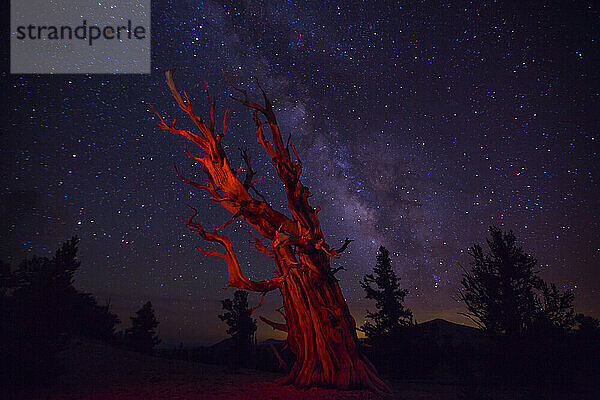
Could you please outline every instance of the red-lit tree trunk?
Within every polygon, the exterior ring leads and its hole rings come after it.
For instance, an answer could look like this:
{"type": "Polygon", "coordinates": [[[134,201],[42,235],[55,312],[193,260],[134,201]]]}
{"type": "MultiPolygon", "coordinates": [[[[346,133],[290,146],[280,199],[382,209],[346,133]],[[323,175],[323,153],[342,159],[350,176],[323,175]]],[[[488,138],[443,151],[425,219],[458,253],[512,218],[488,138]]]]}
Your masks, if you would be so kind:
{"type": "Polygon", "coordinates": [[[250,101],[245,91],[229,84],[244,97],[236,100],[253,110],[257,141],[267,152],[285,188],[291,218],[274,210],[254,186],[260,179],[256,179],[248,155],[242,152],[246,172],[243,180],[237,176],[244,167],[244,163],[236,170],[232,169],[220,141],[227,134],[226,110],[221,133],[216,133],[214,104],[209,95],[210,119],[206,123],[192,112],[187,93],[180,94],[173,82],[173,71],[166,71],[166,80],[178,106],[187,114],[198,130],[198,133],[175,128],[175,120],[170,126],[159,116],[161,129],[183,136],[198,146],[199,154],[195,155],[185,146],[186,153],[202,165],[208,179],[202,185],[177,174],[187,183],[208,192],[211,200],[217,202],[231,212],[232,217],[221,226],[207,232],[196,220],[197,210],[186,222],[189,229],[197,232],[206,240],[219,243],[225,248],[223,252],[205,251],[198,247],[203,253],[225,259],[229,276],[228,286],[259,292],[263,295],[277,288],[283,296],[285,322],[277,323],[261,317],[271,327],[288,332],[288,344],[297,359],[289,375],[281,382],[304,386],[325,386],[341,388],[367,387],[381,394],[390,394],[389,388],[376,375],[373,367],[360,351],[353,318],[350,313],[330,265],[331,257],[338,258],[350,242],[348,238],[338,251],[330,247],[325,242],[317,215],[319,207],[313,208],[308,204],[309,192],[301,183],[302,164],[290,139],[284,144],[271,104],[260,86],[265,106],[250,101]],[[257,237],[250,231],[253,247],[274,258],[276,277],[261,281],[252,281],[242,273],[229,238],[220,233],[237,218],[245,219],[263,237],[257,237]],[[271,141],[264,136],[262,117],[271,130],[271,141]],[[295,157],[291,159],[290,148],[295,157]]]}

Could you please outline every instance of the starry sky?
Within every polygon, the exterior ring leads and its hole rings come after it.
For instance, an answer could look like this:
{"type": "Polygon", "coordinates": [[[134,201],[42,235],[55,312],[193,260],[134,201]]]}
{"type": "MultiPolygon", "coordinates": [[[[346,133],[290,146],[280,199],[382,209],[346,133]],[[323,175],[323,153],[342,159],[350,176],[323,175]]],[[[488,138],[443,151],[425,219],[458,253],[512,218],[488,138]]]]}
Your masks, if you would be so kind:
{"type": "MultiPolygon", "coordinates": [[[[187,231],[181,219],[189,216],[188,204],[200,208],[200,222],[220,224],[227,220],[227,213],[177,177],[173,164],[187,177],[203,181],[203,171],[184,154],[183,139],[158,130],[149,102],[168,120],[178,116],[181,127],[190,126],[172,100],[164,80],[164,69],[179,66],[175,79],[179,89],[188,91],[196,114],[207,115],[204,78],[217,101],[217,119],[231,105],[224,145],[233,165],[240,165],[239,147],[246,148],[262,181],[257,186],[276,209],[285,212],[284,190],[266,156],[256,141],[250,111],[230,99],[232,92],[220,73],[225,70],[233,81],[257,95],[254,78],[258,78],[271,97],[283,135],[290,134],[304,164],[303,181],[313,194],[312,204],[321,206],[320,220],[329,245],[339,247],[347,236],[356,240],[334,265],[347,268],[336,275],[358,324],[373,305],[365,300],[358,281],[372,269],[379,245],[389,248],[395,270],[410,293],[406,301],[419,322],[438,317],[465,324],[462,305],[453,299],[459,287],[462,266],[468,265],[467,247],[483,242],[490,224],[513,230],[524,249],[538,258],[543,277],[575,293],[576,311],[600,317],[599,127],[600,92],[598,58],[600,11],[592,1],[554,2],[324,2],[242,1],[226,2],[185,0],[152,2],[152,75],[10,75],[5,59],[2,77],[6,91],[0,140],[1,212],[0,255],[14,265],[24,257],[50,254],[62,240],[78,235],[82,267],[75,285],[94,294],[102,304],[108,300],[128,327],[129,316],[147,300],[153,301],[164,343],[207,344],[226,337],[224,324],[217,318],[221,300],[232,295],[232,290],[222,291],[228,279],[222,260],[204,256],[193,248],[203,240],[187,231]]],[[[269,277],[273,270],[270,260],[250,246],[242,222],[229,227],[244,273],[255,279],[269,277]]],[[[276,319],[281,297],[273,291],[257,313],[276,319]]],[[[258,340],[275,335],[259,323],[258,340]]],[[[249,295],[251,306],[259,301],[259,295],[249,295]]]]}

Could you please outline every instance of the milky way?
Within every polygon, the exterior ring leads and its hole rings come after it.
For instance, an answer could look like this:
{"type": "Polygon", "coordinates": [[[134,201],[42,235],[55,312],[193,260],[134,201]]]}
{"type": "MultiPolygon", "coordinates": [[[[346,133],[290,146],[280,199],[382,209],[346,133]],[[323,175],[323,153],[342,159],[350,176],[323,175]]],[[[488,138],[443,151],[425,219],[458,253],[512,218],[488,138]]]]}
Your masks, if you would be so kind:
{"type": "MultiPolygon", "coordinates": [[[[179,66],[175,79],[179,88],[188,92],[198,115],[206,112],[204,78],[217,101],[218,118],[231,105],[225,148],[234,165],[240,164],[239,148],[246,148],[263,180],[257,186],[276,208],[285,211],[283,188],[267,158],[256,142],[250,111],[233,101],[221,71],[256,96],[256,77],[272,98],[284,137],[290,135],[304,164],[303,181],[313,193],[312,204],[321,206],[320,221],[329,244],[337,248],[347,236],[355,241],[335,265],[347,268],[338,274],[343,291],[359,323],[369,306],[357,281],[372,268],[379,245],[389,248],[395,269],[410,292],[407,301],[418,321],[441,317],[461,322],[461,305],[454,300],[469,245],[483,242],[490,224],[513,230],[523,247],[538,258],[545,277],[574,292],[578,311],[596,315],[600,312],[598,260],[600,250],[598,165],[599,93],[598,43],[599,9],[589,1],[561,5],[509,6],[496,3],[465,4],[385,3],[365,2],[335,3],[231,2],[155,2],[152,11],[152,75],[8,75],[6,62],[2,77],[8,84],[9,100],[0,137],[2,177],[2,257],[14,264],[22,257],[47,254],[73,234],[79,235],[82,266],[76,285],[111,303],[124,321],[146,300],[153,300],[161,324],[160,332],[167,342],[204,343],[226,336],[217,315],[227,279],[223,264],[194,250],[202,240],[186,231],[181,219],[188,216],[188,204],[201,208],[201,222],[221,224],[228,216],[176,177],[173,164],[191,179],[203,180],[202,170],[183,154],[183,139],[158,131],[149,102],[165,117],[179,117],[181,126],[187,123],[169,96],[162,71],[179,66]]],[[[237,253],[246,274],[254,278],[270,276],[274,267],[248,244],[248,235],[237,222],[231,227],[237,253]]],[[[271,315],[282,300],[272,293],[259,312],[271,315]]],[[[272,333],[262,328],[258,338],[265,338],[272,333]]]]}

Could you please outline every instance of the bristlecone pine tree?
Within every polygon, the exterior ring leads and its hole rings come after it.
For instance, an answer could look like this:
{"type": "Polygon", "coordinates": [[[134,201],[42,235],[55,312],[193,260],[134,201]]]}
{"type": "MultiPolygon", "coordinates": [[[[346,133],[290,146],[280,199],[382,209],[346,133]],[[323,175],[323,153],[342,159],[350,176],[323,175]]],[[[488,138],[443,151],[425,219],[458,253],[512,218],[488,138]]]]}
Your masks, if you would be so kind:
{"type": "Polygon", "coordinates": [[[337,250],[329,246],[325,241],[318,217],[319,207],[313,208],[308,201],[310,192],[301,182],[302,165],[292,141],[283,139],[270,102],[265,93],[259,85],[265,105],[252,102],[245,91],[228,82],[243,98],[235,99],[253,111],[253,118],[256,128],[256,139],[268,154],[285,189],[290,217],[273,209],[254,185],[261,179],[254,179],[255,173],[245,152],[241,154],[246,165],[245,178],[240,178],[241,168],[233,169],[221,143],[227,132],[225,111],[221,133],[217,132],[215,125],[215,102],[207,95],[210,108],[209,120],[205,121],[193,113],[187,93],[180,94],[173,81],[173,69],[166,72],[166,81],[179,108],[185,112],[197,128],[197,133],[175,127],[175,121],[169,125],[158,115],[160,129],[183,136],[198,147],[198,155],[185,147],[186,153],[201,165],[208,179],[203,184],[191,181],[177,172],[185,182],[208,193],[212,199],[231,213],[231,218],[221,226],[208,231],[196,220],[197,211],[187,219],[187,227],[208,241],[219,243],[224,248],[223,252],[199,250],[205,254],[222,258],[226,261],[229,278],[228,286],[262,293],[263,297],[268,291],[279,290],[283,298],[285,323],[277,323],[261,317],[264,322],[277,329],[287,332],[287,342],[296,359],[289,375],[279,382],[305,386],[327,386],[340,388],[367,387],[381,393],[389,393],[388,387],[376,376],[373,366],[360,351],[355,324],[330,265],[330,258],[338,258],[348,245],[349,239],[337,250]],[[274,258],[276,276],[262,281],[252,281],[241,270],[231,242],[222,231],[238,218],[243,219],[255,229],[259,237],[250,232],[254,248],[274,258]],[[270,128],[271,140],[267,139],[263,128],[265,123],[270,128]]]}
{"type": "Polygon", "coordinates": [[[389,252],[385,247],[381,246],[377,255],[377,262],[373,270],[374,274],[367,274],[360,283],[366,294],[366,298],[375,300],[375,305],[378,311],[374,312],[367,311],[366,318],[371,321],[366,321],[361,329],[369,339],[376,339],[395,334],[399,332],[400,328],[412,324],[412,314],[411,310],[404,307],[404,300],[409,291],[400,288],[399,280],[391,265],[389,256],[389,252]]]}

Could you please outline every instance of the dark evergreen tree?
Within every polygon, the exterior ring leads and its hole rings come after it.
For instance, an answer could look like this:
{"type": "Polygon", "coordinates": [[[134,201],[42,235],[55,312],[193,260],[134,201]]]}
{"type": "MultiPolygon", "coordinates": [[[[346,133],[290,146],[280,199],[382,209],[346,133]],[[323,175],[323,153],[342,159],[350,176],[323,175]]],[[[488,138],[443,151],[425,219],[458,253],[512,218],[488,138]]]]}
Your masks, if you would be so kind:
{"type": "Polygon", "coordinates": [[[72,237],[71,239],[63,243],[59,249],[55,253],[52,260],[52,264],[55,268],[52,272],[53,278],[57,287],[72,287],[74,275],[79,268],[81,264],[77,257],[79,239],[76,237],[72,237]]]}
{"type": "Polygon", "coordinates": [[[126,330],[127,339],[130,347],[137,351],[145,353],[152,353],[154,350],[154,346],[160,343],[160,340],[156,334],[155,329],[159,324],[155,316],[151,302],[149,301],[143,305],[141,309],[136,312],[136,316],[131,317],[132,327],[126,330]]]}
{"type": "Polygon", "coordinates": [[[576,324],[576,328],[572,333],[573,338],[571,346],[568,353],[573,360],[574,367],[571,373],[575,376],[580,376],[587,377],[587,382],[598,382],[597,376],[600,376],[600,321],[593,317],[582,314],[577,314],[575,318],[576,324]]]}
{"type": "Polygon", "coordinates": [[[79,269],[81,264],[77,257],[79,241],[77,237],[73,237],[61,245],[51,259],[34,257],[21,263],[15,274],[20,290],[16,293],[28,298],[46,310],[45,315],[52,315],[52,323],[64,329],[65,333],[107,341],[113,341],[115,334],[115,326],[120,322],[118,317],[110,311],[109,306],[100,306],[92,295],[76,289],[73,285],[74,274],[79,269]]]}
{"type": "Polygon", "coordinates": [[[503,234],[499,228],[489,227],[490,238],[486,240],[490,251],[485,255],[481,246],[477,244],[470,248],[468,253],[471,258],[472,265],[470,271],[465,271],[461,281],[462,287],[459,293],[460,298],[466,305],[468,311],[465,315],[491,334],[505,334],[509,336],[517,336],[523,333],[526,328],[535,317],[536,305],[535,289],[540,286],[541,280],[537,277],[535,269],[537,261],[534,257],[525,253],[521,247],[517,246],[515,237],[512,231],[503,234]]]}
{"type": "Polygon", "coordinates": [[[238,340],[243,343],[252,343],[255,331],[257,330],[256,320],[251,317],[251,311],[248,307],[247,296],[247,292],[242,290],[235,290],[233,299],[228,299],[222,300],[222,307],[225,312],[218,317],[223,321],[226,322],[228,326],[227,333],[238,340]]]}
{"type": "Polygon", "coordinates": [[[600,321],[596,318],[579,313],[575,316],[575,320],[577,327],[577,331],[579,334],[588,335],[592,336],[593,334],[600,338],[600,321]]]}
{"type": "Polygon", "coordinates": [[[116,341],[116,327],[120,322],[119,317],[110,311],[110,304],[99,305],[96,300],[90,293],[78,292],[72,300],[72,306],[71,330],[73,334],[100,340],[111,343],[116,341]]]}
{"type": "Polygon", "coordinates": [[[466,305],[468,311],[465,315],[490,334],[517,337],[533,329],[538,332],[543,329],[554,328],[566,332],[570,331],[575,323],[575,313],[573,307],[573,294],[569,291],[561,292],[554,283],[549,285],[541,279],[536,268],[537,260],[516,244],[516,239],[512,231],[504,234],[498,227],[489,227],[490,238],[486,239],[489,250],[486,254],[478,244],[470,248],[468,253],[471,258],[471,270],[465,271],[461,282],[462,286],[459,297],[466,305]]]}
{"type": "Polygon", "coordinates": [[[366,298],[375,300],[375,306],[378,311],[374,312],[367,311],[366,319],[370,319],[360,328],[368,338],[373,339],[395,334],[402,328],[412,324],[412,314],[411,310],[404,307],[404,300],[409,291],[400,288],[399,280],[390,263],[389,252],[385,247],[381,246],[377,255],[377,261],[372,274],[367,274],[360,283],[366,294],[366,298]]]}
{"type": "MultiPolygon", "coordinates": [[[[468,249],[472,264],[470,270],[464,272],[460,299],[466,304],[468,312],[465,314],[491,335],[494,340],[490,341],[490,352],[484,365],[487,370],[485,374],[492,382],[510,385],[537,385],[541,397],[562,386],[575,384],[577,376],[593,376],[600,368],[597,357],[599,353],[597,344],[593,344],[593,337],[573,328],[584,319],[576,317],[573,307],[573,294],[570,290],[560,291],[556,285],[545,283],[539,275],[536,259],[516,244],[516,238],[512,232],[504,233],[499,228],[490,227],[490,236],[487,240],[488,250],[485,254],[480,245],[468,249]]],[[[585,324],[593,325],[593,321],[585,320],[585,324]]]]}
{"type": "Polygon", "coordinates": [[[92,295],[79,291],[73,285],[73,277],[80,265],[77,257],[78,239],[74,237],[61,245],[52,258],[36,257],[21,262],[14,272],[8,264],[0,265],[0,353],[3,375],[13,383],[26,385],[47,381],[55,377],[60,371],[57,353],[63,349],[72,335],[77,335],[113,341],[115,325],[119,322],[117,315],[111,313],[108,306],[99,306],[92,295]]]}
{"type": "Polygon", "coordinates": [[[540,279],[538,285],[539,293],[537,297],[536,317],[534,323],[543,329],[547,329],[552,328],[566,333],[571,331],[574,327],[576,323],[576,316],[573,305],[574,297],[573,292],[569,290],[560,291],[554,283],[548,284],[540,279]]]}
{"type": "Polygon", "coordinates": [[[78,239],[73,238],[61,245],[52,258],[36,257],[22,261],[13,272],[7,265],[3,267],[2,287],[3,297],[1,312],[2,325],[0,329],[2,342],[3,377],[7,377],[11,384],[22,386],[33,384],[47,383],[55,378],[61,370],[58,354],[68,342],[71,334],[72,300],[76,293],[72,283],[72,275],[80,264],[67,263],[66,259],[70,257],[74,262],[78,239]],[[73,253],[71,258],[67,253],[73,253]]]}
{"type": "Polygon", "coordinates": [[[231,369],[235,371],[243,364],[248,364],[249,356],[252,347],[254,335],[257,328],[256,320],[252,318],[251,311],[248,307],[247,296],[247,292],[242,290],[235,290],[233,299],[228,299],[222,300],[222,307],[225,312],[218,317],[228,325],[227,333],[232,336],[232,351],[228,358],[228,364],[231,369]],[[245,358],[246,362],[242,362],[245,358]]]}

